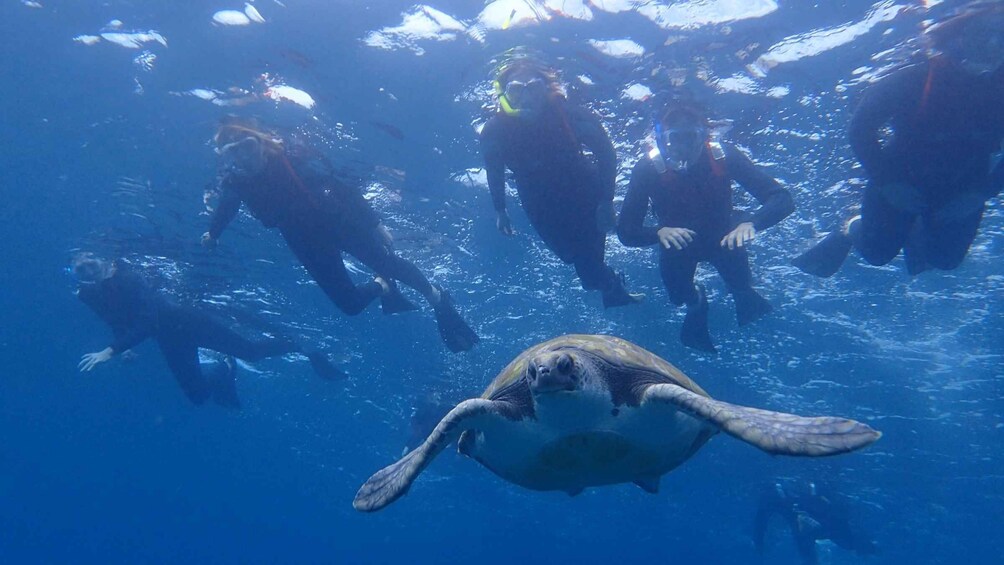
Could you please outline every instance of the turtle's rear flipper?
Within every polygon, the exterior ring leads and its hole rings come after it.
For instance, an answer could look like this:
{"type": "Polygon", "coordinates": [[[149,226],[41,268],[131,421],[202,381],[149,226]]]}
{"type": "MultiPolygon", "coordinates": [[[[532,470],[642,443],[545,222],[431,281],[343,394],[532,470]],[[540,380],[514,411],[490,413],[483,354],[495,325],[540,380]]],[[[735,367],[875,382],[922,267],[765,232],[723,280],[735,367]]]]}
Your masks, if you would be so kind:
{"type": "Polygon", "coordinates": [[[877,440],[881,434],[867,425],[853,420],[834,417],[806,417],[735,405],[702,396],[678,386],[669,384],[656,384],[648,387],[643,395],[643,404],[652,402],[669,404],[696,417],[709,421],[727,433],[772,454],[800,456],[824,456],[850,452],[866,446],[877,440]]]}
{"type": "Polygon", "coordinates": [[[409,453],[397,462],[379,471],[363,484],[357,493],[352,506],[357,510],[367,512],[380,510],[406,494],[413,482],[435,457],[460,436],[467,429],[476,428],[478,423],[486,417],[493,417],[497,413],[494,401],[483,399],[471,399],[460,403],[443,418],[422,445],[409,453]]]}

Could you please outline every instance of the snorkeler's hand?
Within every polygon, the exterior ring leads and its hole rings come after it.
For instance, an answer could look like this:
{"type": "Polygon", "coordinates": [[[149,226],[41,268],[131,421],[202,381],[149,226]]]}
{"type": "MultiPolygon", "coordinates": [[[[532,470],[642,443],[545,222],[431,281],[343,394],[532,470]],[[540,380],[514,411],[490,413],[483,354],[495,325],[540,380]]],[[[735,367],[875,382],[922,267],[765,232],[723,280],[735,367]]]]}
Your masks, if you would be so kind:
{"type": "Polygon", "coordinates": [[[740,248],[754,239],[756,234],[756,230],[752,222],[743,222],[734,229],[721,240],[721,247],[727,247],[731,250],[736,248],[740,248]]]}
{"type": "Polygon", "coordinates": [[[598,205],[596,212],[597,227],[601,232],[606,233],[610,232],[616,224],[616,216],[612,201],[603,201],[598,205]]]}
{"type": "Polygon", "coordinates": [[[508,213],[504,209],[503,211],[498,212],[496,224],[498,229],[503,235],[512,236],[514,233],[508,213]]]}
{"type": "Polygon", "coordinates": [[[201,245],[206,248],[211,249],[215,249],[217,245],[217,239],[212,237],[209,232],[205,232],[201,238],[201,245]]]}
{"type": "Polygon", "coordinates": [[[686,247],[692,242],[696,232],[687,228],[663,227],[658,230],[657,234],[661,245],[667,250],[674,246],[677,250],[681,250],[686,247]]]}
{"type": "Polygon", "coordinates": [[[85,354],[78,365],[78,369],[82,372],[90,371],[99,364],[107,361],[113,357],[114,353],[112,347],[108,347],[103,350],[98,352],[85,354]]]}

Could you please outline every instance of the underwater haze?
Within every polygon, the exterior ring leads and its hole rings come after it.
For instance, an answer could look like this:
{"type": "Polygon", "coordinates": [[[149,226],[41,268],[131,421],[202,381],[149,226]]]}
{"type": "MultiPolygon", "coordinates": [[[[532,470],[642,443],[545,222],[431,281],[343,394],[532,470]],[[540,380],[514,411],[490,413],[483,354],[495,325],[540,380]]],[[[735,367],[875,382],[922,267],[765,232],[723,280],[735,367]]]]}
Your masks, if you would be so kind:
{"type": "MultiPolygon", "coordinates": [[[[619,0],[433,0],[428,6],[396,1],[301,0],[130,1],[6,0],[1,3],[0,186],[0,312],[0,563],[801,563],[786,526],[772,522],[762,556],[750,537],[760,492],[776,482],[816,482],[852,501],[854,523],[878,543],[880,553],[864,558],[825,541],[817,544],[821,563],[927,564],[1004,562],[1004,311],[1004,212],[999,198],[990,201],[971,253],[959,269],[907,276],[901,259],[877,268],[853,258],[831,279],[817,279],[791,267],[791,259],[839,222],[866,180],[848,144],[845,127],[864,89],[901,62],[924,22],[947,15],[959,3],[931,1],[619,0]],[[685,77],[716,116],[735,121],[727,136],[794,195],[796,213],[758,237],[750,249],[755,286],[776,308],[771,316],[740,329],[721,277],[702,266],[697,275],[709,292],[717,356],[685,348],[678,339],[684,312],[669,302],[651,249],[625,248],[610,234],[607,260],[647,297],[643,305],[608,310],[541,241],[512,197],[513,239],[498,234],[477,136],[493,109],[492,73],[499,54],[515,46],[531,47],[558,69],[569,100],[599,112],[619,154],[617,208],[672,76],[685,77]],[[881,440],[861,452],[821,459],[773,457],[722,434],[663,480],[655,496],[631,484],[589,489],[579,495],[523,490],[448,448],[388,510],[368,515],[351,507],[358,487],[412,444],[412,414],[431,399],[450,404],[479,395],[504,366],[527,347],[567,332],[623,336],[675,364],[716,398],[772,410],[853,417],[883,432],[881,440]],[[374,305],[356,317],[345,316],[329,302],[276,233],[243,212],[216,250],[199,245],[209,220],[204,194],[218,172],[212,137],[221,117],[244,115],[307,138],[360,186],[395,237],[398,250],[446,288],[482,340],[472,351],[456,354],[443,347],[429,311],[386,317],[374,305]],[[332,383],[315,377],[300,354],[238,366],[241,411],[187,402],[152,341],[88,373],[77,372],[80,355],[106,347],[110,330],[77,299],[64,267],[77,249],[129,260],[178,296],[302,336],[332,357],[350,378],[332,383]]],[[[349,260],[358,283],[369,271],[349,260]]]]}

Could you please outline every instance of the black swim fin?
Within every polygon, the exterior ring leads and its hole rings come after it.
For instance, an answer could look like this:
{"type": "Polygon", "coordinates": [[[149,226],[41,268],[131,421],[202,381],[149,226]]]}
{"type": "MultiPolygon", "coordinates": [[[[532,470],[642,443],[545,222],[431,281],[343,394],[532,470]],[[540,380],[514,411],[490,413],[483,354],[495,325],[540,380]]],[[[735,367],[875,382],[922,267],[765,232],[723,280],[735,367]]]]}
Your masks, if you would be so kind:
{"type": "Polygon", "coordinates": [[[710,337],[708,319],[709,307],[704,286],[697,285],[698,300],[697,304],[688,304],[686,314],[681,332],[681,341],[685,346],[710,353],[718,353],[710,337]]]}
{"type": "Polygon", "coordinates": [[[395,281],[387,279],[390,290],[380,297],[381,303],[381,308],[384,315],[394,314],[404,312],[417,310],[418,306],[406,298],[401,292],[395,281]]]}
{"type": "Polygon", "coordinates": [[[737,321],[740,327],[752,323],[773,311],[773,308],[770,303],[752,288],[748,288],[737,292],[733,292],[733,297],[735,302],[737,321]]]}
{"type": "Polygon", "coordinates": [[[314,372],[322,379],[330,381],[337,381],[347,379],[348,375],[331,362],[324,354],[319,351],[312,351],[305,354],[307,357],[314,372]]]}
{"type": "Polygon", "coordinates": [[[464,320],[456,309],[450,296],[445,290],[439,289],[440,295],[440,301],[434,308],[435,316],[437,321],[439,332],[448,349],[453,352],[463,352],[471,349],[481,340],[464,320]]]}
{"type": "Polygon", "coordinates": [[[623,276],[618,276],[613,286],[602,293],[602,299],[604,308],[609,308],[630,305],[639,303],[644,300],[646,294],[640,293],[630,293],[626,290],[623,276]]]}
{"type": "Polygon", "coordinates": [[[226,357],[223,361],[219,362],[212,372],[207,378],[211,387],[213,401],[217,404],[224,407],[236,409],[241,409],[241,403],[237,394],[236,383],[236,363],[232,357],[226,357]]]}
{"type": "Polygon", "coordinates": [[[852,239],[841,231],[837,230],[832,232],[816,245],[792,261],[793,265],[805,273],[826,278],[836,273],[841,267],[852,247],[852,239]]]}

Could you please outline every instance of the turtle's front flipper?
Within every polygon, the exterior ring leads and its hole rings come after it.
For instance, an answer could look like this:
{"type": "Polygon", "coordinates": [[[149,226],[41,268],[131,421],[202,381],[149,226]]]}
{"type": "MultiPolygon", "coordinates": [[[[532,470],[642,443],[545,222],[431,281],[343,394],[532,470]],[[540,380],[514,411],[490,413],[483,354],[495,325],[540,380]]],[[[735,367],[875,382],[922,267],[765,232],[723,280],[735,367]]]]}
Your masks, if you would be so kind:
{"type": "Polygon", "coordinates": [[[496,416],[495,401],[483,399],[470,399],[459,404],[444,417],[424,442],[397,462],[377,472],[360,488],[353,502],[354,508],[360,511],[369,512],[380,510],[406,494],[412,483],[440,452],[457,439],[462,432],[468,429],[476,428],[479,421],[496,416]]]}
{"type": "Polygon", "coordinates": [[[707,420],[728,434],[747,442],[769,453],[798,456],[825,456],[849,452],[866,446],[877,440],[882,435],[867,425],[853,420],[834,417],[806,417],[734,405],[702,396],[681,387],[669,384],[655,384],[649,386],[642,395],[642,403],[660,403],[669,404],[696,417],[707,420]]]}

